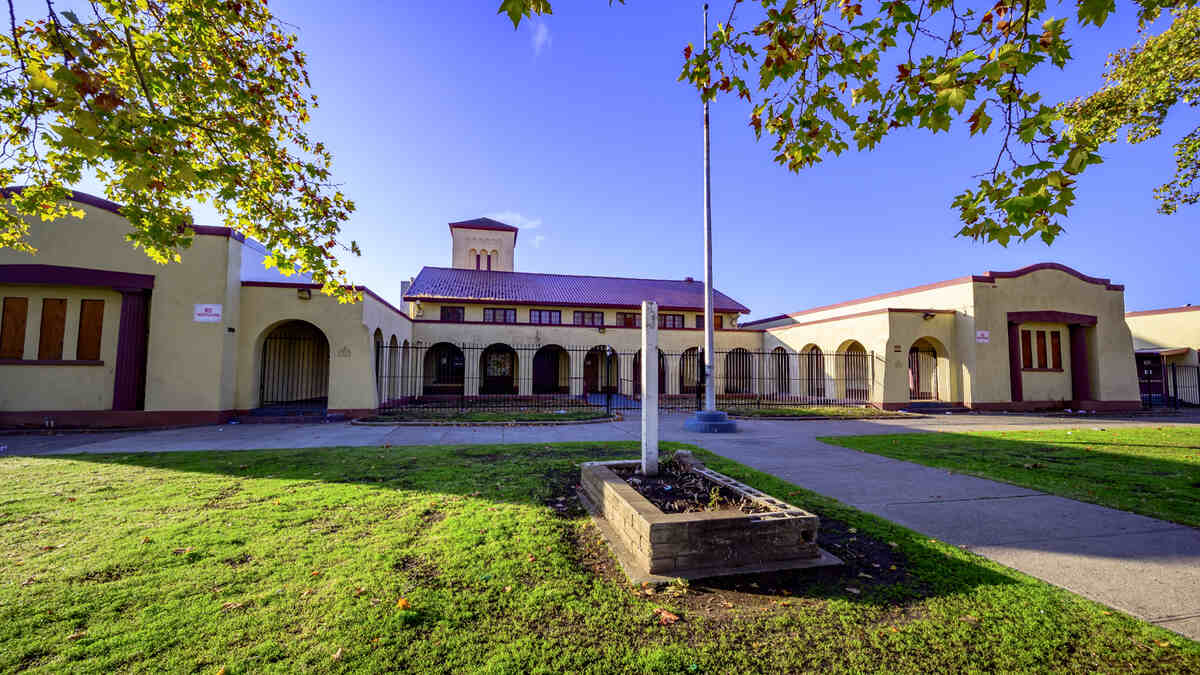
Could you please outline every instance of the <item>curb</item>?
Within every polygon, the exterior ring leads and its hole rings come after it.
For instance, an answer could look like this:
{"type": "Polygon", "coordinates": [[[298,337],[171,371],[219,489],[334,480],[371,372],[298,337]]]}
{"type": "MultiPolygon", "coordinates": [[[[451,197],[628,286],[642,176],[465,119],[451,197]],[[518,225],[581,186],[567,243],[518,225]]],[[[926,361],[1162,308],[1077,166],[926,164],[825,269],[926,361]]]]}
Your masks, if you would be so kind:
{"type": "Polygon", "coordinates": [[[570,425],[604,423],[618,421],[616,416],[604,417],[580,420],[513,421],[501,422],[483,422],[423,421],[398,421],[394,422],[368,421],[363,418],[351,420],[349,424],[359,426],[370,426],[393,427],[422,426],[471,427],[520,426],[561,426],[570,425]]]}
{"type": "Polygon", "coordinates": [[[784,421],[867,421],[897,419],[927,419],[935,416],[920,414],[908,414],[892,416],[878,417],[861,417],[857,418],[849,417],[815,416],[780,416],[776,417],[756,416],[744,416],[729,414],[730,419],[743,420],[784,421]]]}

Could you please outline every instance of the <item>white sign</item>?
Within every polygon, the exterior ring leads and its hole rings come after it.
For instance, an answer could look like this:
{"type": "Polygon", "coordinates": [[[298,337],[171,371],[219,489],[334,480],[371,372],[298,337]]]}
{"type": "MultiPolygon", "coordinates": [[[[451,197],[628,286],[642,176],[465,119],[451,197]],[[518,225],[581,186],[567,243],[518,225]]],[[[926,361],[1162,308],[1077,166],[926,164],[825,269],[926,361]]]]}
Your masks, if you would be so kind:
{"type": "Polygon", "coordinates": [[[193,322],[220,322],[222,319],[222,304],[194,304],[193,322]]]}
{"type": "Polygon", "coordinates": [[[976,342],[985,344],[990,342],[990,330],[976,330],[976,342]]]}

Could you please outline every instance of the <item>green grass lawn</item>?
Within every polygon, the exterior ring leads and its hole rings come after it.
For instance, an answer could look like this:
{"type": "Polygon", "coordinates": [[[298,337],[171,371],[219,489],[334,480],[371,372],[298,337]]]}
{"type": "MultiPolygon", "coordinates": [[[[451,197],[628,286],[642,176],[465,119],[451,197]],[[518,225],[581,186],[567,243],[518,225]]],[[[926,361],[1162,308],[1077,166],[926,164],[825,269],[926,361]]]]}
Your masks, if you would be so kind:
{"type": "Polygon", "coordinates": [[[605,418],[611,415],[602,408],[562,409],[562,413],[554,410],[508,410],[490,411],[424,408],[412,408],[389,411],[380,415],[367,418],[363,421],[391,422],[404,422],[423,421],[468,423],[493,422],[579,421],[605,418]]]}
{"type": "Polygon", "coordinates": [[[800,418],[813,417],[839,419],[860,419],[910,417],[910,414],[882,410],[869,407],[840,407],[818,406],[816,407],[772,407],[750,408],[728,408],[727,412],[732,415],[747,417],[793,417],[800,418]]]}
{"type": "Polygon", "coordinates": [[[1175,672],[1200,671],[1200,645],[959,550],[703,451],[697,453],[714,468],[819,514],[847,564],[844,568],[711,581],[646,593],[622,583],[595,529],[578,508],[565,508],[580,461],[634,456],[635,443],[330,449],[1,458],[0,472],[0,672],[26,669],[79,672],[152,671],[226,673],[316,671],[690,673],[828,670],[911,672],[1048,670],[1175,672]]]}
{"type": "Polygon", "coordinates": [[[1067,497],[1200,527],[1200,427],[1104,428],[1100,426],[1070,430],[1056,430],[888,435],[820,438],[824,442],[894,458],[995,479],[1067,497]]]}

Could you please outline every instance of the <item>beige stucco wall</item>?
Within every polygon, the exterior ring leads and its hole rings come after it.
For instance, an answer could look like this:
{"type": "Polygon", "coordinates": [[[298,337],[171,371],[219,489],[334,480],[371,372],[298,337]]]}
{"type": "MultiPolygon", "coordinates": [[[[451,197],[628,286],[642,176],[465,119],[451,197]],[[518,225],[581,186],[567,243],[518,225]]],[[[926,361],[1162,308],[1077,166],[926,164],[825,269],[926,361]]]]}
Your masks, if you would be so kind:
{"type": "Polygon", "coordinates": [[[37,360],[43,298],[61,298],[67,300],[65,328],[62,359],[67,361],[76,359],[81,301],[87,299],[104,300],[104,309],[101,338],[101,365],[0,365],[0,411],[77,410],[108,410],[112,404],[118,329],[122,295],[109,289],[60,286],[24,286],[0,284],[0,297],[23,297],[28,299],[24,354],[24,360],[37,360]]]}
{"type": "Polygon", "coordinates": [[[329,343],[330,356],[328,406],[330,410],[367,409],[377,407],[375,366],[374,331],[378,328],[385,333],[384,343],[395,333],[400,342],[411,337],[411,324],[373,298],[366,297],[362,303],[343,304],[314,290],[308,300],[302,299],[296,288],[280,287],[243,286],[241,290],[241,326],[239,330],[236,408],[251,409],[259,405],[263,341],[273,328],[292,319],[306,321],[321,329],[329,343]]]}
{"type": "Polygon", "coordinates": [[[1164,348],[1189,347],[1193,349],[1200,349],[1200,306],[1180,311],[1176,311],[1124,317],[1134,339],[1147,347],[1164,348]]]}
{"type": "Polygon", "coordinates": [[[464,269],[475,269],[476,263],[473,252],[482,253],[481,269],[487,269],[486,257],[487,252],[494,251],[491,268],[492,271],[515,271],[515,248],[516,232],[460,228],[451,228],[452,246],[452,267],[464,269]]]}
{"type": "MultiPolygon", "coordinates": [[[[49,223],[31,222],[30,243],[39,250],[32,256],[9,249],[0,249],[0,264],[35,264],[65,266],[153,275],[156,280],[150,302],[146,392],[146,410],[228,410],[233,396],[232,380],[218,364],[227,364],[233,340],[226,337],[226,328],[236,323],[236,312],[224,311],[224,323],[193,323],[193,305],[204,303],[229,304],[228,277],[238,272],[240,245],[222,236],[195,236],[193,245],[182,252],[183,263],[160,265],[149,259],[143,251],[132,248],[122,237],[130,230],[127,221],[114,213],[87,205],[77,205],[87,213],[83,220],[69,218],[49,223]]],[[[50,409],[68,410],[66,399],[50,409]]],[[[106,305],[106,322],[111,312],[106,305]]]]}
{"type": "MultiPolygon", "coordinates": [[[[1106,401],[1137,401],[1139,397],[1131,334],[1124,317],[1124,291],[1107,289],[1105,285],[1087,282],[1060,270],[1040,269],[1016,278],[999,278],[993,283],[974,282],[975,296],[974,319],[976,330],[990,330],[990,343],[974,345],[971,399],[980,402],[1011,402],[1007,316],[1009,312],[1056,311],[1097,316],[1097,326],[1086,329],[1092,399],[1106,401]]],[[[1069,361],[1069,335],[1063,333],[1064,362],[1069,361]]],[[[1025,401],[1036,401],[1034,392],[1024,392],[1025,401]]],[[[1033,381],[1035,385],[1048,387],[1045,391],[1055,391],[1050,384],[1033,381]]]]}

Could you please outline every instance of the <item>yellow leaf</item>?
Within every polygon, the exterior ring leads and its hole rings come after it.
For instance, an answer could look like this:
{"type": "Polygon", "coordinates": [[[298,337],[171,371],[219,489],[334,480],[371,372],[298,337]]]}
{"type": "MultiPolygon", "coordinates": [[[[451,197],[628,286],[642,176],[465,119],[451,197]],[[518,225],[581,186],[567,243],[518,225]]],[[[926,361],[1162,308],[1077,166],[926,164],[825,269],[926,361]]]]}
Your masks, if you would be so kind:
{"type": "Polygon", "coordinates": [[[405,597],[400,597],[396,604],[397,609],[406,610],[410,609],[411,605],[409,601],[405,597]]]}

